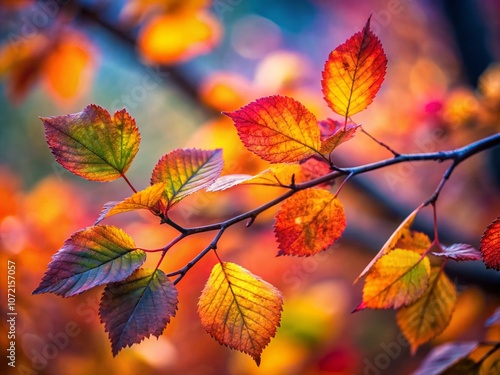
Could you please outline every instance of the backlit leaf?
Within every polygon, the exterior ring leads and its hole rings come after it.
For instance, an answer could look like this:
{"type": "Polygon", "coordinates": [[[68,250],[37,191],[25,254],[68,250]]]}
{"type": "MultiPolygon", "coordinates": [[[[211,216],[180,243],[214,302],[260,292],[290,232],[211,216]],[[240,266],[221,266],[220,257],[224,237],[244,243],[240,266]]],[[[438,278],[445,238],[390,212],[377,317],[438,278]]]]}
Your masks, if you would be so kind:
{"type": "Polygon", "coordinates": [[[330,119],[319,122],[321,133],[321,145],[320,152],[323,154],[329,154],[337,147],[341,144],[353,138],[357,130],[361,126],[354,123],[348,123],[344,130],[344,125],[337,121],[330,119]]]}
{"type": "Polygon", "coordinates": [[[138,191],[128,198],[120,202],[110,202],[104,206],[104,208],[94,224],[96,225],[105,218],[117,214],[142,209],[153,209],[163,195],[165,183],[161,183],[161,182],[150,186],[142,191],[138,191]]]}
{"type": "Polygon", "coordinates": [[[213,150],[183,149],[177,149],[163,156],[156,165],[152,173],[151,181],[152,185],[161,182],[165,183],[165,186],[163,195],[166,201],[167,209],[189,195],[193,193],[209,186],[218,178],[222,170],[223,166],[222,149],[213,150]]]}
{"type": "Polygon", "coordinates": [[[111,226],[94,226],[76,232],[67,240],[62,248],[54,255],[40,284],[33,294],[47,293],[51,292],[64,297],[72,296],[83,292],[96,286],[125,279],[136,269],[142,265],[146,259],[145,253],[141,250],[137,250],[132,238],[121,229],[111,226]]]}
{"type": "Polygon", "coordinates": [[[442,374],[456,363],[458,363],[463,358],[468,356],[472,351],[478,347],[478,342],[462,342],[460,343],[450,343],[444,344],[433,349],[419,368],[412,375],[438,375],[442,374]]]}
{"type": "Polygon", "coordinates": [[[108,284],[103,293],[99,310],[99,314],[111,341],[113,355],[115,355],[123,348],[139,342],[151,335],[158,337],[162,334],[171,317],[175,317],[178,301],[178,292],[174,285],[161,270],[147,269],[142,269],[137,270],[124,281],[108,284]]]}
{"type": "Polygon", "coordinates": [[[410,232],[410,228],[415,218],[417,213],[422,209],[422,206],[419,206],[405,219],[387,241],[380,250],[377,254],[370,262],[356,279],[354,282],[355,283],[367,273],[378,260],[385,254],[389,253],[393,249],[394,249],[397,243],[402,237],[406,233],[410,232]]]}
{"type": "Polygon", "coordinates": [[[418,299],[424,292],[428,286],[430,270],[430,264],[429,259],[425,256],[421,261],[421,254],[416,252],[402,249],[394,249],[393,251],[381,257],[370,271],[366,279],[363,289],[363,296],[361,304],[354,310],[357,311],[367,308],[378,309],[398,308],[409,305],[418,299]]]}
{"type": "Polygon", "coordinates": [[[125,109],[115,112],[113,118],[103,107],[91,104],[81,112],[67,115],[41,118],[44,124],[46,140],[50,149],[59,163],[69,171],[88,180],[104,182],[115,180],[120,177],[127,171],[139,148],[140,136],[134,120],[125,109]]]}
{"type": "Polygon", "coordinates": [[[487,267],[496,269],[497,271],[500,270],[500,216],[496,220],[491,223],[483,234],[480,244],[480,252],[482,253],[483,259],[487,267]]]}
{"type": "Polygon", "coordinates": [[[407,250],[411,250],[422,254],[426,251],[431,247],[431,241],[429,237],[424,233],[407,229],[400,232],[400,236],[398,240],[393,247],[407,250]]]}
{"type": "Polygon", "coordinates": [[[206,331],[220,343],[250,355],[259,366],[261,352],[274,336],[280,321],[283,302],[281,294],[275,287],[252,274],[247,270],[233,263],[224,262],[215,265],[200,297],[198,305],[198,311],[202,324],[206,331]]]}
{"type": "Polygon", "coordinates": [[[313,255],[327,249],[330,246],[340,237],[346,226],[346,220],[342,204],[333,194],[326,190],[320,189],[306,189],[299,192],[287,199],[276,216],[275,233],[279,246],[279,250],[278,255],[287,255],[308,256],[313,255]]]}
{"type": "Polygon", "coordinates": [[[480,252],[470,245],[468,244],[458,243],[443,248],[443,252],[432,252],[433,255],[443,257],[454,260],[459,261],[470,261],[481,260],[482,256],[480,252]]]}
{"type": "Polygon", "coordinates": [[[272,96],[259,99],[233,112],[225,112],[234,122],[240,137],[245,146],[263,159],[272,163],[285,163],[298,162],[317,153],[320,147],[320,133],[315,115],[299,102],[289,97],[277,96],[272,96]]]}
{"type": "Polygon", "coordinates": [[[402,332],[410,343],[413,354],[421,344],[422,345],[441,333],[448,325],[455,307],[457,299],[457,293],[454,285],[439,266],[431,270],[428,287],[420,298],[412,304],[406,307],[402,307],[397,313],[397,322],[402,332]]]}
{"type": "Polygon", "coordinates": [[[322,76],[322,88],[325,100],[333,111],[347,118],[365,109],[373,100],[381,86],[385,76],[387,59],[379,39],[373,33],[370,29],[370,18],[362,31],[355,34],[344,43],[331,52],[325,64],[322,76]]]}

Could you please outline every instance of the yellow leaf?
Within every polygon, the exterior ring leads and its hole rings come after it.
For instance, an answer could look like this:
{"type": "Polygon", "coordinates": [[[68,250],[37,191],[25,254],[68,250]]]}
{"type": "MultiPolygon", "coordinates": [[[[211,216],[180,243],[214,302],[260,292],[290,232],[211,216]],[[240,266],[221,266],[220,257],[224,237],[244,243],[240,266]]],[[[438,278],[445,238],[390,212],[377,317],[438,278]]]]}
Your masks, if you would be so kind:
{"type": "Polygon", "coordinates": [[[410,343],[413,354],[419,346],[429,341],[442,332],[449,324],[457,299],[457,293],[454,285],[440,267],[432,268],[428,288],[421,297],[412,304],[399,310],[397,314],[397,323],[403,333],[410,343]]]}
{"type": "Polygon", "coordinates": [[[417,213],[421,210],[423,206],[421,205],[414,210],[400,225],[383,246],[377,254],[370,262],[356,279],[354,282],[354,285],[361,278],[368,273],[368,272],[377,261],[385,254],[389,253],[393,249],[394,249],[397,243],[400,239],[404,233],[408,233],[409,229],[413,222],[415,218],[417,213]]]}
{"type": "Polygon", "coordinates": [[[400,237],[394,246],[394,248],[399,248],[407,250],[411,250],[422,254],[431,247],[431,242],[429,237],[424,233],[416,231],[412,231],[408,229],[401,231],[400,237]]]}
{"type": "Polygon", "coordinates": [[[416,252],[402,249],[395,249],[379,259],[371,270],[366,279],[363,291],[363,296],[361,304],[354,310],[357,311],[367,308],[377,309],[398,308],[409,305],[418,299],[424,292],[428,286],[430,270],[430,264],[429,259],[425,256],[421,261],[421,255],[416,252]]]}
{"type": "Polygon", "coordinates": [[[283,302],[281,294],[275,287],[252,274],[247,270],[233,263],[225,262],[215,265],[200,297],[198,305],[198,312],[203,326],[208,333],[220,343],[229,347],[249,354],[259,366],[261,353],[275,334],[280,321],[283,302]]]}
{"type": "Polygon", "coordinates": [[[163,194],[165,183],[161,182],[153,185],[141,191],[136,192],[131,196],[120,202],[111,202],[105,205],[100,215],[94,225],[106,218],[113,215],[140,209],[152,209],[158,202],[161,198],[163,194]]]}

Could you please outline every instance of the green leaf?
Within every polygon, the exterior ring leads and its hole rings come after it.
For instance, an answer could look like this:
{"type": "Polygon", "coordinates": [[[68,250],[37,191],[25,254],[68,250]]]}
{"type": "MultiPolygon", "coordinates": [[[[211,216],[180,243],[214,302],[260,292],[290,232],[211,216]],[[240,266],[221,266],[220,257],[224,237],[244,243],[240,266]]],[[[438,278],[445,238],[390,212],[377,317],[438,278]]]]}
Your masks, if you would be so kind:
{"type": "Polygon", "coordinates": [[[91,104],[81,112],[67,115],[41,118],[44,124],[46,140],[51,151],[57,160],[64,168],[73,173],[88,180],[106,182],[114,180],[120,177],[127,171],[139,148],[140,136],[134,120],[125,109],[115,112],[113,117],[103,108],[97,105],[91,104]]]}

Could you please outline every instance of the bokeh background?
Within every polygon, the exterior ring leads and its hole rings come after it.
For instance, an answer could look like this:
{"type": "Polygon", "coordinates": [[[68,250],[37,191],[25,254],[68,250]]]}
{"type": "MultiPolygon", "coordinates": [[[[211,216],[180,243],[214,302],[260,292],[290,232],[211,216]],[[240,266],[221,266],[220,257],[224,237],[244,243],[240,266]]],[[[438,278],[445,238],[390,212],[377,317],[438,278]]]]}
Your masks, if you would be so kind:
{"type": "MultiPolygon", "coordinates": [[[[136,120],[142,136],[141,148],[127,176],[138,189],[148,186],[151,170],[162,155],[178,147],[224,148],[225,173],[259,173],[268,165],[244,149],[230,121],[219,112],[234,110],[257,98],[277,93],[297,98],[320,118],[335,117],[322,98],[320,83],[322,67],[330,51],[364,26],[372,14],[372,28],[381,40],[389,60],[386,79],[373,104],[353,119],[398,152],[430,152],[458,147],[500,130],[500,4],[495,0],[420,1],[400,0],[294,0],[133,0],[125,1],[1,0],[0,4],[0,172],[1,348],[7,348],[6,299],[7,259],[17,262],[17,368],[8,368],[3,354],[0,363],[2,374],[185,374],[189,375],[242,374],[411,374],[433,346],[447,341],[500,338],[498,330],[484,330],[484,321],[499,304],[500,276],[480,263],[451,265],[447,270],[461,294],[450,328],[412,357],[396,325],[393,311],[366,311],[350,314],[360,300],[361,285],[351,283],[406,215],[433,193],[447,165],[427,163],[394,166],[352,179],[339,196],[347,210],[348,230],[333,248],[312,258],[278,257],[272,226],[275,208],[261,215],[252,227],[234,226],[223,235],[218,251],[223,260],[236,262],[280,289],[286,299],[281,327],[263,354],[260,368],[247,356],[220,346],[203,331],[197,316],[197,300],[216,258],[210,253],[179,282],[180,300],[178,313],[160,338],[148,339],[113,358],[107,336],[97,314],[101,287],[67,300],[53,295],[31,295],[51,258],[70,234],[93,223],[104,203],[125,198],[131,193],[123,180],[105,184],[86,182],[58,166],[46,145],[40,117],[78,112],[91,102],[113,111],[126,107],[136,120]]],[[[483,231],[500,213],[500,150],[496,148],[466,161],[456,170],[438,202],[440,238],[445,243],[465,242],[477,246],[483,231]]],[[[219,221],[262,204],[280,193],[274,188],[244,186],[220,193],[199,193],[183,201],[172,214],[179,223],[191,226],[219,221]]],[[[132,213],[110,218],[109,223],[123,227],[142,248],[161,248],[176,234],[146,214],[132,213]]],[[[337,165],[352,166],[392,156],[363,133],[334,152],[337,165]]],[[[173,249],[161,267],[166,273],[182,267],[212,240],[211,233],[188,238],[173,249]]],[[[414,228],[433,234],[431,212],[420,213],[414,228]]]]}

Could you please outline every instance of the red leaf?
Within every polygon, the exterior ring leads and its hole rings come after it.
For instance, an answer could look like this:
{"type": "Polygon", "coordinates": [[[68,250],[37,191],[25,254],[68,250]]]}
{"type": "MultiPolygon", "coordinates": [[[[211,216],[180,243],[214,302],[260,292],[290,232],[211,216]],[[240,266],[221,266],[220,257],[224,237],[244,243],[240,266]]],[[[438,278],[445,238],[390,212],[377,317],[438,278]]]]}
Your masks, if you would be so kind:
{"type": "Polygon", "coordinates": [[[138,269],[124,281],[108,284],[103,293],[99,310],[101,320],[105,325],[105,329],[109,334],[112,345],[112,351],[114,356],[123,348],[139,342],[151,335],[158,337],[162,334],[171,317],[175,316],[178,302],[178,292],[174,285],[161,270],[147,269],[138,269]]]}
{"type": "Polygon", "coordinates": [[[343,124],[335,120],[327,119],[319,122],[321,133],[321,145],[320,152],[323,154],[329,154],[337,147],[341,144],[353,138],[357,130],[361,126],[354,123],[348,123],[345,128],[343,124]]]}
{"type": "Polygon", "coordinates": [[[373,100],[381,86],[385,76],[387,59],[379,39],[373,33],[370,29],[370,17],[363,30],[355,34],[344,43],[331,52],[323,70],[322,88],[325,100],[333,111],[347,118],[365,109],[373,100]]]}
{"type": "Polygon", "coordinates": [[[320,147],[320,133],[315,116],[301,103],[289,97],[277,96],[272,96],[259,99],[236,111],[225,114],[231,118],[234,122],[240,137],[245,146],[263,159],[272,163],[285,163],[298,162],[317,153],[320,147]]]}
{"type": "Polygon", "coordinates": [[[447,247],[443,247],[443,252],[432,252],[433,255],[437,256],[444,257],[458,261],[470,261],[481,260],[482,256],[480,252],[470,245],[461,243],[457,243],[447,247]]]}
{"type": "Polygon", "coordinates": [[[483,259],[487,267],[496,269],[497,271],[500,270],[500,216],[496,220],[491,223],[483,234],[480,244],[480,249],[479,249],[483,256],[483,259]]]}

